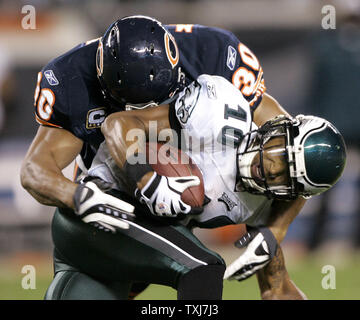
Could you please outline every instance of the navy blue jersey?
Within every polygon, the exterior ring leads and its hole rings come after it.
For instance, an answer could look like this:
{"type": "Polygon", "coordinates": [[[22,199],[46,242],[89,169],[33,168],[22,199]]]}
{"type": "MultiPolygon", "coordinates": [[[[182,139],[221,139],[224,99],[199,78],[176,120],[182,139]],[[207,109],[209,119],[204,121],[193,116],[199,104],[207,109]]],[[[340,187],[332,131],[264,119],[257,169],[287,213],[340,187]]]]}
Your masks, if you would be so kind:
{"type": "Polygon", "coordinates": [[[103,139],[99,128],[102,122],[105,118],[108,107],[107,103],[103,97],[96,73],[95,57],[98,44],[98,40],[87,44],[81,44],[63,55],[53,60],[44,67],[38,75],[38,84],[35,93],[35,113],[36,119],[40,124],[63,128],[71,132],[76,136],[85,142],[95,146],[99,145],[103,139]]]}
{"type": "Polygon", "coordinates": [[[256,56],[242,43],[238,39],[232,32],[218,28],[187,24],[179,24],[166,26],[166,27],[174,36],[180,52],[179,62],[186,75],[188,81],[192,81],[198,78],[201,74],[218,75],[225,78],[241,91],[253,110],[258,106],[266,89],[263,77],[263,72],[260,64],[256,56]]]}
{"type": "MultiPolygon", "coordinates": [[[[85,142],[82,154],[86,166],[90,165],[92,159],[99,145],[104,139],[100,127],[107,114],[111,113],[110,107],[102,95],[100,84],[97,78],[96,65],[96,55],[99,39],[95,39],[79,45],[61,56],[49,62],[38,74],[38,80],[35,92],[35,114],[37,122],[43,125],[66,129],[85,142]]],[[[230,32],[221,29],[194,25],[172,25],[166,27],[175,37],[180,53],[180,65],[186,76],[187,85],[202,74],[218,75],[222,76],[234,84],[249,102],[253,109],[258,105],[265,89],[262,69],[255,55],[230,32]]]]}
{"type": "Polygon", "coordinates": [[[66,129],[85,142],[81,154],[86,166],[90,166],[92,160],[100,143],[104,140],[100,127],[106,116],[109,112],[110,108],[107,102],[104,98],[97,78],[96,67],[96,52],[98,45],[98,39],[81,44],[66,53],[51,61],[38,73],[38,79],[34,97],[35,115],[36,121],[43,125],[66,129]]]}

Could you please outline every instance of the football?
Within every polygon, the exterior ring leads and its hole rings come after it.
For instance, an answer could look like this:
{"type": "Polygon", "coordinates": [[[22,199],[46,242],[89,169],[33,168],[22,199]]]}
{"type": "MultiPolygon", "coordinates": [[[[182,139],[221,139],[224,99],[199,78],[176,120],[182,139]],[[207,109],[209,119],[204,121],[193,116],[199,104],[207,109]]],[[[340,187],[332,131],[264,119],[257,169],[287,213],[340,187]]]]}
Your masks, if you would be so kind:
{"type": "Polygon", "coordinates": [[[146,155],[148,160],[154,171],[161,175],[169,177],[199,176],[200,181],[200,185],[187,188],[182,194],[181,200],[193,207],[202,207],[204,200],[204,184],[202,174],[198,167],[186,153],[168,144],[152,143],[147,143],[146,150],[146,155]]]}

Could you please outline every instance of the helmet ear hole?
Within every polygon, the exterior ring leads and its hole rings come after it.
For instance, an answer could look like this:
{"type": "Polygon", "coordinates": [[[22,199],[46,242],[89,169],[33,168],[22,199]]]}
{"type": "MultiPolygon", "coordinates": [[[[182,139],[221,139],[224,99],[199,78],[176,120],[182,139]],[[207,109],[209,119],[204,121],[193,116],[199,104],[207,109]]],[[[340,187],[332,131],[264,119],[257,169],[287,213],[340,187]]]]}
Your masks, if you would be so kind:
{"type": "Polygon", "coordinates": [[[117,72],[117,80],[120,85],[121,83],[121,77],[119,72],[117,72]]]}

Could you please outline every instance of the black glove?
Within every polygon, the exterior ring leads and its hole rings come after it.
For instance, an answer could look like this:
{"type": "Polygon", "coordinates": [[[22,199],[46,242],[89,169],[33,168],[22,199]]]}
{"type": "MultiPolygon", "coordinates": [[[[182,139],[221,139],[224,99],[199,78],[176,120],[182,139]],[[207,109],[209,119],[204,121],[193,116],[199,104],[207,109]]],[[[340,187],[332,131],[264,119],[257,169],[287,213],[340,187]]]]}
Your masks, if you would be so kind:
{"type": "Polygon", "coordinates": [[[259,227],[261,228],[247,226],[248,231],[245,235],[235,242],[235,246],[239,248],[247,247],[244,253],[227,268],[224,275],[224,279],[241,281],[250,277],[270,262],[273,257],[275,256],[278,246],[277,240],[269,229],[265,227],[259,227]]]}
{"type": "Polygon", "coordinates": [[[78,185],[73,198],[75,208],[75,213],[86,223],[90,223],[100,229],[107,231],[115,232],[116,228],[127,229],[130,227],[126,220],[131,220],[134,216],[133,212],[134,208],[132,205],[113,196],[105,193],[99,189],[99,187],[94,182],[91,181],[78,185]]]}

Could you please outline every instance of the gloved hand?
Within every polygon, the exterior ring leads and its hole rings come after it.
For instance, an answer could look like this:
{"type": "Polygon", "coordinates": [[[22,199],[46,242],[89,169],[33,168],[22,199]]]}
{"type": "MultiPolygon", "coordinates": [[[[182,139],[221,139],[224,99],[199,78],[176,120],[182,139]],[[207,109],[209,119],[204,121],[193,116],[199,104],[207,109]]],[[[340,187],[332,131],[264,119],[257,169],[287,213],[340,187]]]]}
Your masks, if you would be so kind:
{"type": "Polygon", "coordinates": [[[126,220],[131,220],[134,216],[133,212],[134,208],[132,205],[113,196],[105,193],[99,189],[95,182],[89,181],[78,186],[75,192],[73,199],[75,207],[75,213],[86,223],[90,223],[100,229],[107,231],[115,232],[117,228],[128,229],[129,225],[126,220]]]}
{"type": "Polygon", "coordinates": [[[235,242],[235,246],[239,248],[247,247],[244,253],[229,266],[227,268],[224,275],[224,279],[241,281],[250,277],[260,269],[267,265],[275,255],[278,247],[277,241],[271,231],[265,227],[256,228],[247,226],[248,231],[245,235],[235,242]]]}
{"type": "Polygon", "coordinates": [[[155,172],[145,186],[141,190],[137,189],[135,190],[135,194],[139,201],[146,204],[153,215],[157,216],[176,217],[180,214],[198,214],[202,212],[203,208],[193,208],[189,205],[184,203],[181,199],[181,194],[188,188],[192,186],[196,186],[200,184],[200,180],[197,176],[175,177],[171,177],[161,176],[155,172]]]}

